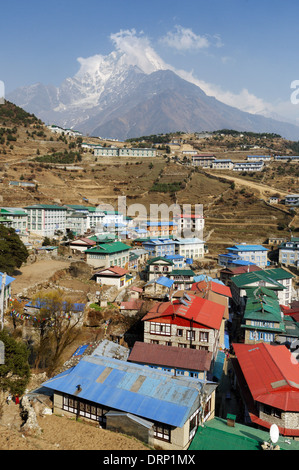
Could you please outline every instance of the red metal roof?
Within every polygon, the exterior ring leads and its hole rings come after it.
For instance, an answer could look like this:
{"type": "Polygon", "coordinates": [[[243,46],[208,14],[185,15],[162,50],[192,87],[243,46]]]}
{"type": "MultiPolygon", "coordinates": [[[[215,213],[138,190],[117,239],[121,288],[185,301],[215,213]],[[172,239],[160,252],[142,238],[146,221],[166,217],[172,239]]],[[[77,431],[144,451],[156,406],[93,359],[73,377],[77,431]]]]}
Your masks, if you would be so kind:
{"type": "Polygon", "coordinates": [[[261,343],[255,344],[233,344],[234,349],[241,369],[254,401],[255,400],[282,410],[288,411],[299,412],[299,364],[284,345],[275,346],[261,343]]]}
{"type": "Polygon", "coordinates": [[[135,362],[145,364],[185,369],[197,371],[208,371],[211,365],[212,353],[205,350],[201,350],[156,344],[146,343],[136,341],[128,359],[129,362],[135,362]]]}
{"type": "Polygon", "coordinates": [[[120,309],[123,310],[139,310],[143,304],[144,302],[144,300],[138,299],[129,299],[128,301],[124,301],[120,303],[120,309]]]}
{"type": "Polygon", "coordinates": [[[231,268],[227,267],[221,270],[221,272],[228,272],[234,275],[243,274],[249,272],[259,271],[263,269],[255,265],[249,265],[247,266],[233,267],[231,268]]]}
{"type": "Polygon", "coordinates": [[[113,266],[105,268],[104,268],[94,274],[102,276],[109,275],[113,275],[122,276],[128,273],[128,270],[125,269],[117,266],[113,266]],[[109,271],[109,273],[105,274],[106,271],[109,271]]]}
{"type": "Polygon", "coordinates": [[[202,281],[200,282],[196,282],[192,284],[191,291],[197,291],[204,292],[210,290],[221,295],[223,295],[227,297],[232,297],[231,291],[229,287],[225,285],[223,285],[217,282],[209,281],[202,281]]]}
{"type": "Polygon", "coordinates": [[[164,317],[172,317],[173,321],[172,323],[176,323],[176,319],[177,317],[189,320],[201,325],[206,328],[219,329],[225,312],[225,306],[197,296],[193,295],[188,292],[189,301],[185,297],[183,301],[181,299],[167,302],[162,302],[156,303],[142,319],[144,321],[148,321],[164,317]]]}
{"type": "MultiPolygon", "coordinates": [[[[91,245],[92,246],[96,245],[96,242],[87,238],[81,237],[83,238],[79,238],[74,240],[69,244],[71,245],[75,245],[79,244],[76,242],[83,242],[83,244],[87,245],[91,245]]],[[[82,243],[79,243],[80,244],[82,245],[82,243]]]]}

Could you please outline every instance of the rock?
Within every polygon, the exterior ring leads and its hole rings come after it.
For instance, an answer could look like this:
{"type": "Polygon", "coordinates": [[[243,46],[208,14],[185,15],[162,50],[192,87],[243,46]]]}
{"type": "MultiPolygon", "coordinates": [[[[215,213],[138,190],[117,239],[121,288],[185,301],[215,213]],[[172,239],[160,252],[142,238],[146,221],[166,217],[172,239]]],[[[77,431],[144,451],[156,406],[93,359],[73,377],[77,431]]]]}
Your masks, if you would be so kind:
{"type": "Polygon", "coordinates": [[[23,413],[25,417],[26,415],[26,420],[24,424],[22,425],[21,430],[27,434],[40,435],[42,431],[38,423],[36,414],[33,408],[27,395],[26,395],[22,398],[21,403],[21,405],[23,409],[23,413]]]}

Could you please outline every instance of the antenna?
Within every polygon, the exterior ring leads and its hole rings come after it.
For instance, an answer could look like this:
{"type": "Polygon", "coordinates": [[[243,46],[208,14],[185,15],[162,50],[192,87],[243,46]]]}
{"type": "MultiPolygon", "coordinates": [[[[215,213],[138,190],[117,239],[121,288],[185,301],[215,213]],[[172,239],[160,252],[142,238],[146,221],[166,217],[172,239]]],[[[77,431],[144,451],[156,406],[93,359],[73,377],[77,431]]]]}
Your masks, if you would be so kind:
{"type": "Polygon", "coordinates": [[[276,424],[272,424],[270,428],[270,436],[271,444],[276,444],[279,438],[279,429],[277,425],[276,424]]]}

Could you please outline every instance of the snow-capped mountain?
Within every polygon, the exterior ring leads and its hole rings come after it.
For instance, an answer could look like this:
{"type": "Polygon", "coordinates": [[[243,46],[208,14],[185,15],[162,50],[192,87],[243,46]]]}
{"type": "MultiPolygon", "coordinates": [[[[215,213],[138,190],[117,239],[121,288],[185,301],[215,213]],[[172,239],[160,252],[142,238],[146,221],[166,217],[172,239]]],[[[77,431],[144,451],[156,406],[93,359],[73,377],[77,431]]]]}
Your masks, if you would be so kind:
{"type": "Polygon", "coordinates": [[[59,87],[39,83],[28,87],[19,88],[7,96],[7,99],[43,120],[47,124],[56,124],[66,128],[74,128],[86,134],[123,140],[127,138],[166,132],[184,131],[188,132],[209,131],[225,128],[247,131],[277,133],[291,140],[299,140],[299,127],[288,123],[241,111],[206,95],[200,87],[180,77],[149,47],[145,47],[141,54],[132,47],[129,54],[122,50],[116,50],[106,56],[96,55],[85,59],[79,57],[80,70],[72,77],[66,78],[59,87]]]}

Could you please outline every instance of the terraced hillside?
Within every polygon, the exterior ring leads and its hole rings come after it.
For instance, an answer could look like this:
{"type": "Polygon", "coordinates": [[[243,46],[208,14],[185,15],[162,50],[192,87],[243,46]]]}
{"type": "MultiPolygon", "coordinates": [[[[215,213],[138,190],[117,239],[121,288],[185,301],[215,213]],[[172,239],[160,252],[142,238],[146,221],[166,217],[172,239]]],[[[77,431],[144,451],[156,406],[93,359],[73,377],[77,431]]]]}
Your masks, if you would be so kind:
{"type": "MultiPolygon", "coordinates": [[[[206,221],[205,237],[209,239],[209,247],[243,241],[262,243],[270,236],[289,236],[289,226],[299,229],[298,219],[282,206],[276,208],[266,203],[269,195],[278,192],[282,195],[291,189],[298,192],[298,164],[273,165],[260,174],[251,176],[229,172],[209,172],[197,169],[190,165],[190,159],[173,157],[164,147],[156,158],[140,158],[94,157],[92,151],[84,150],[81,146],[82,139],[52,134],[39,120],[9,103],[0,107],[0,202],[2,206],[22,207],[34,203],[86,204],[94,206],[107,203],[117,209],[118,196],[126,196],[128,208],[137,202],[145,206],[150,215],[150,204],[203,204],[206,221]],[[17,186],[10,183],[17,182],[31,183],[32,187],[17,186]]],[[[189,141],[194,147],[209,152],[209,143],[216,156],[227,157],[233,140],[228,140],[226,149],[224,139],[202,139],[196,147],[193,136],[189,141]]],[[[233,152],[240,158],[246,158],[247,151],[234,148],[233,152]]],[[[99,139],[83,137],[84,141],[99,144],[99,139]]],[[[281,149],[287,151],[287,143],[280,140],[281,149]]],[[[271,138],[277,147],[279,140],[271,138]]],[[[111,145],[111,142],[101,142],[101,145],[111,145]]],[[[122,146],[128,143],[117,143],[122,146]]]]}

